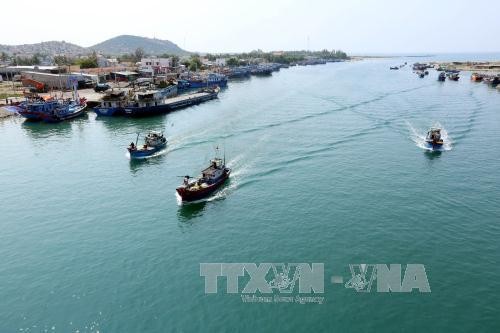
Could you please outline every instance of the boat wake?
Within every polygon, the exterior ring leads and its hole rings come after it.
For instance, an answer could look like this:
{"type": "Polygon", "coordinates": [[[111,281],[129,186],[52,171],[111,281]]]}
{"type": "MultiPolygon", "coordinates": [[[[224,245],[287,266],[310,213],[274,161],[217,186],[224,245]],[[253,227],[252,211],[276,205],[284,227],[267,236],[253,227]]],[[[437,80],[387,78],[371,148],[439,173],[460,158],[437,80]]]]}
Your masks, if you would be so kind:
{"type": "Polygon", "coordinates": [[[444,142],[441,148],[433,148],[428,146],[425,141],[426,137],[425,132],[422,133],[418,132],[408,121],[406,122],[410,132],[410,139],[420,148],[429,151],[448,151],[452,150],[452,141],[447,132],[445,128],[439,123],[435,123],[434,127],[441,128],[441,136],[444,142]]]}

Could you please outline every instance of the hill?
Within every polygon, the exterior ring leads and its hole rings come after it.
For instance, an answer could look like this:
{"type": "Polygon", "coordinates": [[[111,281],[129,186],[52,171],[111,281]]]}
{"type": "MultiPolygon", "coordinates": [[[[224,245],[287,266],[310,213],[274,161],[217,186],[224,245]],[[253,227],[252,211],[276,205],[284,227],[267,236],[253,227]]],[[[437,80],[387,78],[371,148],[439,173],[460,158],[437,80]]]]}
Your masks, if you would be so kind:
{"type": "Polygon", "coordinates": [[[89,52],[87,49],[77,45],[63,41],[48,41],[46,42],[37,43],[33,44],[11,45],[4,45],[0,44],[0,52],[4,52],[10,54],[25,54],[25,55],[38,53],[43,54],[51,55],[64,54],[72,55],[85,54],[89,52]]]}
{"type": "Polygon", "coordinates": [[[122,35],[107,40],[88,48],[89,51],[94,50],[100,53],[110,55],[118,55],[135,52],[136,48],[142,48],[146,54],[154,55],[158,55],[166,53],[171,54],[184,55],[189,53],[170,41],[136,36],[128,35],[122,35]]]}
{"type": "Polygon", "coordinates": [[[134,53],[137,48],[142,48],[146,54],[151,55],[170,54],[181,55],[185,55],[189,53],[170,41],[136,36],[128,35],[122,35],[107,40],[93,46],[87,48],[63,41],[50,41],[32,44],[12,45],[4,45],[0,44],[0,52],[4,52],[11,55],[15,54],[22,55],[32,55],[37,53],[50,56],[59,55],[65,55],[72,56],[89,54],[94,50],[99,53],[112,56],[116,56],[129,53],[134,53]]]}

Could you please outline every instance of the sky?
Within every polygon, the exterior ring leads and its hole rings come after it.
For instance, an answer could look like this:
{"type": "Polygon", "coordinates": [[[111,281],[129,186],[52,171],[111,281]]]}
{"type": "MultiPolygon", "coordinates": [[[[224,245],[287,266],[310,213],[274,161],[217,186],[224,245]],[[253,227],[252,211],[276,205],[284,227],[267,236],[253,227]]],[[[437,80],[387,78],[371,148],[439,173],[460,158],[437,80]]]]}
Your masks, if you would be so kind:
{"type": "Polygon", "coordinates": [[[77,2],[60,0],[40,1],[2,1],[0,8],[0,44],[22,44],[53,40],[62,40],[87,47],[121,34],[127,34],[169,40],[189,51],[218,53],[242,52],[260,49],[265,51],[280,50],[299,50],[340,49],[350,54],[382,54],[401,53],[412,54],[433,53],[500,52],[498,17],[500,10],[500,0],[342,0],[253,0],[249,1],[227,0],[203,1],[192,0],[164,1],[158,0],[136,1],[90,0],[77,2]]]}

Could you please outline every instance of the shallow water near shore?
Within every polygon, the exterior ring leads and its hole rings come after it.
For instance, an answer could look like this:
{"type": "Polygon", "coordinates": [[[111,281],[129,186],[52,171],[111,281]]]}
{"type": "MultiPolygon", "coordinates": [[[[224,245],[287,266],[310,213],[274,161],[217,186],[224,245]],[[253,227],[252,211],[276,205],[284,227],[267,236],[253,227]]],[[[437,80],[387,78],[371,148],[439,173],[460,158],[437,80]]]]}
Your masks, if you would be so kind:
{"type": "Polygon", "coordinates": [[[0,166],[1,213],[0,222],[0,332],[86,332],[309,331],[471,331],[480,325],[483,331],[498,330],[500,230],[500,92],[481,83],[472,83],[464,72],[458,82],[437,82],[437,71],[420,80],[408,67],[390,72],[389,66],[428,59],[402,58],[370,60],[284,69],[268,77],[231,82],[218,99],[164,116],[138,119],[97,117],[92,111],[82,118],[59,124],[27,123],[18,118],[0,120],[2,162],[0,166]],[[219,294],[206,296],[199,264],[206,262],[325,263],[325,304],[278,303],[274,304],[243,303],[239,294],[225,294],[225,281],[219,282],[219,294]],[[359,293],[328,281],[333,274],[349,279],[349,263],[424,263],[432,293],[359,293]],[[233,175],[224,188],[206,201],[180,206],[174,193],[184,174],[197,175],[212,156],[217,145],[224,151],[233,175]],[[126,158],[126,146],[147,130],[164,130],[169,142],[165,153],[139,162],[126,158]],[[438,122],[446,132],[447,148],[435,153],[421,148],[421,135],[438,122]]]}

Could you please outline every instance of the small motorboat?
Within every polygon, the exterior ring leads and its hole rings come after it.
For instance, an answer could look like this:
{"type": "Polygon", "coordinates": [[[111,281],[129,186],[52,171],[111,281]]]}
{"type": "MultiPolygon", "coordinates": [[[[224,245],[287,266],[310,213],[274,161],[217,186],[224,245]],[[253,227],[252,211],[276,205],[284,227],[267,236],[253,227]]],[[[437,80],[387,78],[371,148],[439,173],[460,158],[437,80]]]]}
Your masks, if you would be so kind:
{"type": "Polygon", "coordinates": [[[176,189],[177,194],[179,195],[182,201],[189,202],[196,201],[207,197],[223,185],[225,181],[230,177],[231,169],[225,166],[225,158],[223,159],[216,157],[210,161],[210,166],[203,170],[201,176],[198,178],[194,178],[190,176],[184,176],[183,184],[176,189]]]}
{"type": "Polygon", "coordinates": [[[458,81],[459,79],[459,74],[457,73],[449,73],[448,78],[450,80],[454,81],[458,81]]]}
{"type": "Polygon", "coordinates": [[[425,77],[425,73],[422,71],[417,73],[420,78],[424,78],[425,77]]]}
{"type": "Polygon", "coordinates": [[[428,132],[425,141],[428,147],[433,149],[437,149],[441,148],[443,144],[443,140],[441,136],[441,130],[440,128],[432,127],[428,132]]]}
{"type": "Polygon", "coordinates": [[[390,70],[399,70],[399,67],[397,66],[393,66],[395,67],[390,67],[390,70]]]}
{"type": "Polygon", "coordinates": [[[141,159],[149,157],[162,150],[167,147],[167,141],[163,134],[164,133],[152,131],[146,135],[144,139],[144,143],[141,148],[137,146],[137,142],[139,137],[139,133],[137,136],[136,143],[132,142],[127,149],[130,154],[130,157],[134,159],[141,159]]]}
{"type": "Polygon", "coordinates": [[[446,76],[444,72],[440,72],[440,74],[438,76],[438,81],[444,82],[446,78],[446,76]]]}
{"type": "Polygon", "coordinates": [[[471,81],[476,82],[480,82],[484,79],[484,75],[477,73],[473,73],[471,76],[471,81]]]}

